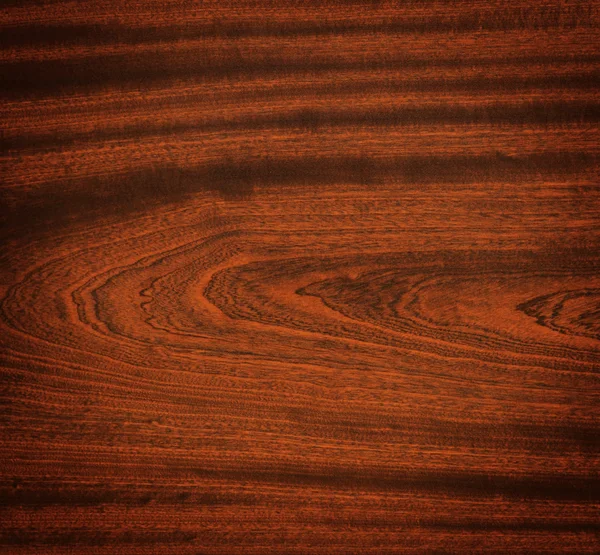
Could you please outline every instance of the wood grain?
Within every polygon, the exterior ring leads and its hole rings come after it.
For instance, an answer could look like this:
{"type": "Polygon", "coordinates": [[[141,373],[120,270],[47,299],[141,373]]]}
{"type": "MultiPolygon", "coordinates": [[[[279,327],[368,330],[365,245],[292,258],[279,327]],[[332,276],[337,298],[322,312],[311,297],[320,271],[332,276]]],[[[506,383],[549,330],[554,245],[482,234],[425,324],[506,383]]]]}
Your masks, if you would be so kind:
{"type": "Polygon", "coordinates": [[[195,554],[600,553],[600,103],[599,2],[443,1],[278,2],[98,0],[88,2],[27,0],[7,3],[0,11],[1,138],[0,357],[0,552],[14,554],[195,554]]]}

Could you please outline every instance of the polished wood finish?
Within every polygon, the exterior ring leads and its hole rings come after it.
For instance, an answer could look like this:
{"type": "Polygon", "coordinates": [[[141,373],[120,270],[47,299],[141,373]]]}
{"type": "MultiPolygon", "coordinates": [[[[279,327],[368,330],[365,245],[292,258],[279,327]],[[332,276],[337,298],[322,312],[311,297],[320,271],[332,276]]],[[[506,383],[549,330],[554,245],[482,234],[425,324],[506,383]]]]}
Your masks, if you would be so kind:
{"type": "Polygon", "coordinates": [[[0,552],[14,554],[197,554],[600,553],[600,376],[599,3],[578,1],[326,2],[38,1],[8,2],[0,12],[1,145],[0,349],[2,365],[0,452],[0,552]]]}

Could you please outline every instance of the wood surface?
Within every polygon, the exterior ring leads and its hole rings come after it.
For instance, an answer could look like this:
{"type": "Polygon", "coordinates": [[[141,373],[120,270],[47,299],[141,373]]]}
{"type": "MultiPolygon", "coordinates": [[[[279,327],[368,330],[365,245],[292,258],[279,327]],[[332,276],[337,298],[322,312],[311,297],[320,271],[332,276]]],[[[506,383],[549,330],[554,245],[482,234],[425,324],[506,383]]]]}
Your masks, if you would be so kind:
{"type": "Polygon", "coordinates": [[[487,553],[600,553],[600,2],[579,1],[269,1],[95,0],[90,2],[26,0],[5,2],[0,10],[1,229],[0,234],[0,554],[108,555],[487,553]]]}

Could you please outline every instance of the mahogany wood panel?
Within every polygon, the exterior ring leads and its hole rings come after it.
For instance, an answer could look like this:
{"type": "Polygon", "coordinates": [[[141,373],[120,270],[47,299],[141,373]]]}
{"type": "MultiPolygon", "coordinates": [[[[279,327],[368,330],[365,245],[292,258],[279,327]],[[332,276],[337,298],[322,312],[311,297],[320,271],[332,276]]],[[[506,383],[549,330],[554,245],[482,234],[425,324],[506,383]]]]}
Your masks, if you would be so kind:
{"type": "Polygon", "coordinates": [[[600,3],[593,1],[271,1],[8,1],[0,11],[1,230],[0,235],[0,554],[184,554],[599,553],[600,549],[600,3]]]}

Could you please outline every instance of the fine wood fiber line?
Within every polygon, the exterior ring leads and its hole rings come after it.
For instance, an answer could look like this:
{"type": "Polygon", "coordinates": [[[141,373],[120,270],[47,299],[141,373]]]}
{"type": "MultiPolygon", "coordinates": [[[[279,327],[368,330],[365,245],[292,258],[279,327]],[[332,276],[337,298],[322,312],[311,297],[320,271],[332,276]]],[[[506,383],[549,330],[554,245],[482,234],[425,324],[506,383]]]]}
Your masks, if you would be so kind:
{"type": "Polygon", "coordinates": [[[471,553],[600,553],[600,15],[597,1],[497,1],[187,1],[7,1],[0,11],[0,219],[0,553],[23,555],[189,555],[471,553]]]}

